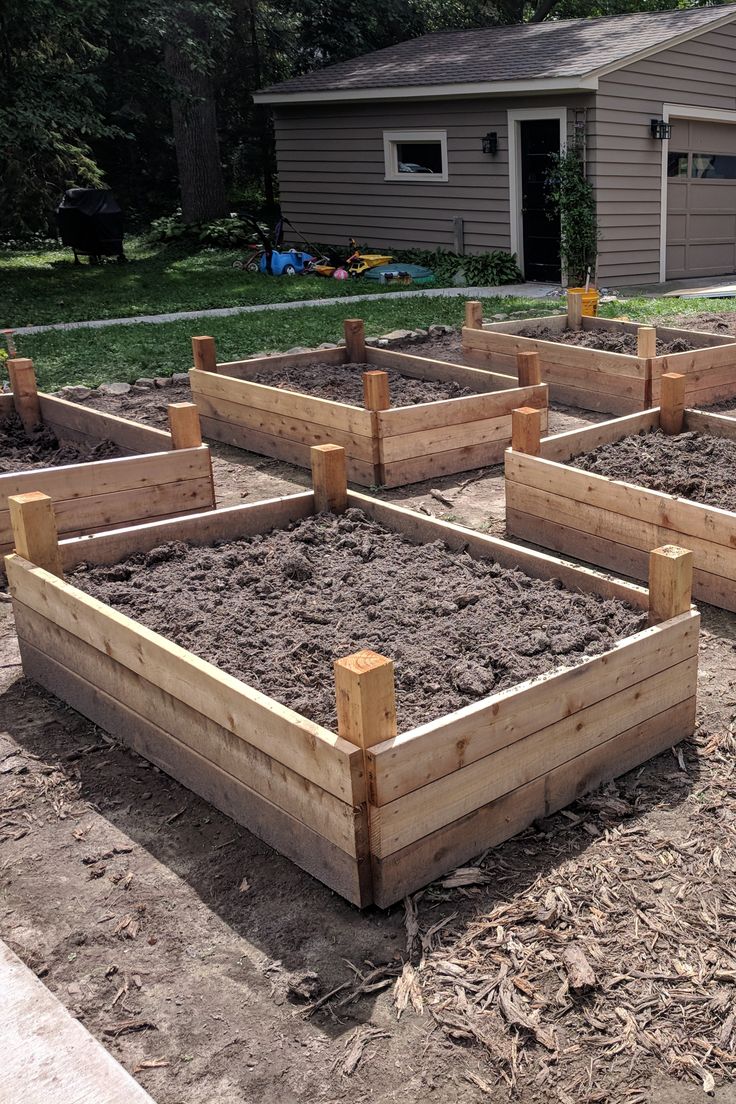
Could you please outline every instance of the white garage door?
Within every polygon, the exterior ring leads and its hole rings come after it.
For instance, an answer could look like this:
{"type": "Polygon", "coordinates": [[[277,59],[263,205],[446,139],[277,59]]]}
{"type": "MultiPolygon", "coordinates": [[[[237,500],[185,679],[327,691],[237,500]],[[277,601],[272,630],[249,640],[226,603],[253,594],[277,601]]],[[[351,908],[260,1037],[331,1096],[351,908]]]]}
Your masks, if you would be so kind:
{"type": "Polygon", "coordinates": [[[672,119],[673,131],[669,144],[667,218],[667,249],[666,278],[694,277],[736,273],[736,125],[672,119]]]}

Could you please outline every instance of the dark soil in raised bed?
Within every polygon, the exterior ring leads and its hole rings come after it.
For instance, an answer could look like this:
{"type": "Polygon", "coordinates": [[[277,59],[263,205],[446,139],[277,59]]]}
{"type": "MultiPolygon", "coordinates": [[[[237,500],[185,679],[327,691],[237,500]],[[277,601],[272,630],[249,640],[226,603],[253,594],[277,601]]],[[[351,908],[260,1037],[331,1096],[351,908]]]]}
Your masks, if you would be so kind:
{"type": "Polygon", "coordinates": [[[168,404],[193,401],[189,384],[170,384],[164,387],[134,388],[126,395],[114,395],[103,393],[94,393],[83,400],[74,400],[90,408],[138,421],[156,428],[168,430],[168,404]]]}
{"type": "Polygon", "coordinates": [[[619,601],[569,591],[556,581],[543,581],[448,548],[440,542],[417,546],[368,519],[360,510],[350,509],[343,516],[320,515],[265,535],[204,549],[174,541],[113,566],[80,566],[71,580],[89,593],[320,724],[333,728],[336,723],[332,667],[334,660],[368,647],[395,660],[399,727],[406,730],[533,677],[607,650],[618,640],[644,627],[645,615],[619,601]]]}
{"type": "Polygon", "coordinates": [[[629,436],[571,460],[573,466],[598,474],[730,511],[736,511],[736,486],[732,475],[736,466],[736,442],[708,434],[689,432],[668,436],[659,429],[644,434],[629,436]]]}
{"type": "MultiPolygon", "coordinates": [[[[360,406],[364,405],[362,376],[365,371],[377,370],[374,364],[347,364],[339,365],[319,363],[293,367],[280,368],[276,371],[264,371],[251,378],[254,382],[298,392],[329,400],[360,406]]],[[[473,395],[474,391],[453,382],[429,381],[407,377],[396,370],[388,368],[390,398],[392,407],[401,407],[473,395]]],[[[421,355],[427,355],[422,346],[421,355]]]]}
{"type": "Polygon", "coordinates": [[[93,446],[69,442],[61,443],[50,429],[43,427],[28,436],[18,417],[14,415],[0,422],[0,474],[107,459],[120,456],[120,449],[110,441],[103,441],[93,446]]]}
{"type": "MultiPolygon", "coordinates": [[[[637,356],[637,333],[602,330],[554,330],[548,327],[540,326],[526,328],[518,331],[518,336],[566,344],[593,349],[637,356]]],[[[657,339],[656,348],[658,356],[690,351],[696,347],[684,339],[679,338],[669,342],[657,339]]]]}

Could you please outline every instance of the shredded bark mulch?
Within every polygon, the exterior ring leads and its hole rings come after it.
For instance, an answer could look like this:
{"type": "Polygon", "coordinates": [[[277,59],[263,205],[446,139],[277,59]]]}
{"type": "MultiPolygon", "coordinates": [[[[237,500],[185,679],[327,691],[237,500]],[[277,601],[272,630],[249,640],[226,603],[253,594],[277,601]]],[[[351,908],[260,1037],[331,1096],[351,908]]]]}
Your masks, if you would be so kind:
{"type": "Polygon", "coordinates": [[[360,510],[350,509],[343,516],[321,515],[296,523],[289,529],[204,549],[174,541],[113,566],[81,566],[73,575],[75,585],[320,724],[333,728],[336,722],[332,668],[334,660],[368,647],[395,660],[399,727],[404,730],[457,709],[510,686],[607,650],[618,640],[643,628],[645,615],[620,601],[569,591],[557,581],[543,581],[448,548],[439,541],[419,547],[368,519],[360,510]]]}
{"type": "Polygon", "coordinates": [[[736,442],[708,434],[689,432],[668,436],[658,429],[644,434],[629,436],[571,460],[572,466],[612,478],[731,511],[736,511],[736,487],[733,481],[733,471],[736,464],[736,442]]]}
{"type": "MultiPolygon", "coordinates": [[[[637,355],[637,337],[635,333],[602,330],[598,331],[580,330],[554,330],[548,327],[531,327],[519,331],[519,336],[612,352],[633,355],[637,355]]],[[[689,351],[696,347],[685,339],[678,339],[668,342],[657,339],[657,356],[689,351]]]]}
{"type": "Polygon", "coordinates": [[[117,457],[121,455],[119,448],[110,441],[103,441],[93,446],[69,442],[61,443],[49,428],[41,427],[28,436],[18,416],[13,415],[0,423],[0,473],[9,473],[53,466],[61,466],[117,457]]]}
{"type": "MultiPolygon", "coordinates": [[[[362,374],[366,371],[376,370],[376,364],[347,364],[339,365],[319,363],[262,372],[252,378],[254,382],[344,403],[360,406],[364,406],[362,374]]],[[[453,382],[440,382],[410,378],[393,369],[388,368],[389,388],[392,407],[400,407],[473,395],[477,392],[453,382]]],[[[427,355],[422,348],[417,350],[419,355],[427,355]]]]}

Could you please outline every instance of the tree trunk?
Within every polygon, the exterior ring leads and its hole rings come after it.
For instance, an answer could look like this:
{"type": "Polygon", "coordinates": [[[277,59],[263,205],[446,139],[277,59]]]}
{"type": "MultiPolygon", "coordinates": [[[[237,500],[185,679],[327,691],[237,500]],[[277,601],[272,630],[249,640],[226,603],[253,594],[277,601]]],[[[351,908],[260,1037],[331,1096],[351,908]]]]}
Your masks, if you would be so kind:
{"type": "MultiPolygon", "coordinates": [[[[186,223],[200,223],[223,217],[227,212],[224,182],[220,158],[213,79],[204,68],[196,68],[174,34],[166,42],[164,53],[165,67],[174,87],[171,105],[183,218],[186,223]]],[[[206,29],[179,7],[178,15],[192,32],[192,37],[206,45],[206,29]]]]}

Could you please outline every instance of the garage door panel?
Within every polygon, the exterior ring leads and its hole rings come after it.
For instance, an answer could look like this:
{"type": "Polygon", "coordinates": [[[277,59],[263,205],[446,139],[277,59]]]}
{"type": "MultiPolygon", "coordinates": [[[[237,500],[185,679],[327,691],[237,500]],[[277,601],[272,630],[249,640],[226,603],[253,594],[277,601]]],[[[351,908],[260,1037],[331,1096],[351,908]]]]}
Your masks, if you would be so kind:
{"type": "Polygon", "coordinates": [[[736,238],[736,219],[733,214],[726,215],[718,213],[714,214],[691,214],[687,222],[687,228],[685,232],[690,243],[708,241],[720,241],[729,240],[733,242],[736,238]]]}
{"type": "Polygon", "coordinates": [[[685,153],[690,157],[688,168],[696,165],[700,174],[711,172],[711,178],[701,175],[673,176],[668,178],[667,191],[668,212],[667,225],[666,276],[674,278],[730,274],[736,271],[736,179],[713,178],[715,173],[730,175],[736,168],[736,161],[716,161],[714,156],[723,155],[736,158],[736,125],[732,124],[680,120],[674,119],[670,150],[685,153]]]}

